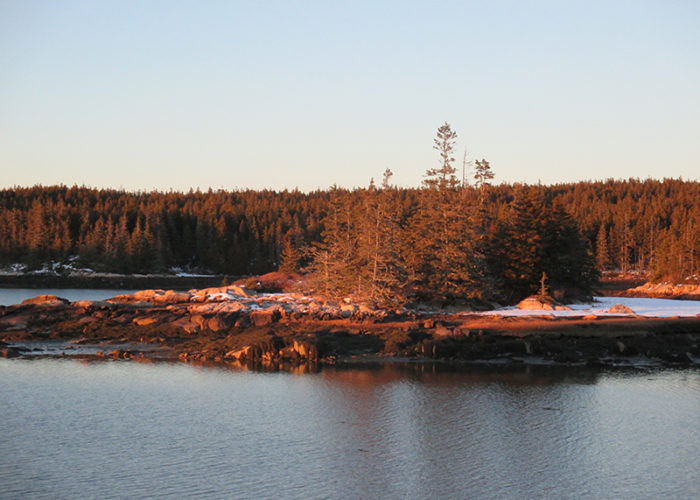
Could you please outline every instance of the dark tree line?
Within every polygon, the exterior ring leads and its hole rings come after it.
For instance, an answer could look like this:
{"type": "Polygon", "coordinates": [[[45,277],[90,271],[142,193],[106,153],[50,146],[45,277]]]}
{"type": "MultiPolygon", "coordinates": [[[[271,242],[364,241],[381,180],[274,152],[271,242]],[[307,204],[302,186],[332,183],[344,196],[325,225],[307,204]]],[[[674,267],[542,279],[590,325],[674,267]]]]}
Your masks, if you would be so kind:
{"type": "Polygon", "coordinates": [[[17,188],[0,191],[0,263],[22,262],[35,267],[48,260],[65,261],[72,256],[78,256],[78,264],[102,271],[135,272],[161,272],[174,267],[236,275],[266,272],[277,267],[284,248],[294,239],[300,242],[317,240],[322,230],[321,221],[325,213],[328,195],[325,191],[313,193],[260,191],[159,192],[140,193],[61,186],[17,188]]]}
{"type": "Polygon", "coordinates": [[[399,188],[391,185],[391,171],[386,171],[381,184],[353,190],[336,188],[308,193],[286,191],[131,192],[60,186],[4,189],[0,191],[0,264],[20,262],[36,267],[45,262],[75,259],[79,265],[97,270],[124,272],[162,272],[174,267],[232,275],[254,274],[280,269],[313,271],[317,287],[332,296],[359,295],[384,304],[415,298],[448,302],[458,300],[513,300],[538,290],[542,273],[546,273],[550,289],[577,288],[585,293],[595,284],[596,270],[648,271],[653,279],[692,280],[700,276],[700,182],[667,179],[583,182],[550,186],[509,184],[488,185],[492,174],[487,160],[476,161],[473,184],[465,185],[455,179],[453,151],[456,134],[446,125],[439,130],[435,145],[441,159],[436,168],[428,170],[421,188],[399,188]]]}

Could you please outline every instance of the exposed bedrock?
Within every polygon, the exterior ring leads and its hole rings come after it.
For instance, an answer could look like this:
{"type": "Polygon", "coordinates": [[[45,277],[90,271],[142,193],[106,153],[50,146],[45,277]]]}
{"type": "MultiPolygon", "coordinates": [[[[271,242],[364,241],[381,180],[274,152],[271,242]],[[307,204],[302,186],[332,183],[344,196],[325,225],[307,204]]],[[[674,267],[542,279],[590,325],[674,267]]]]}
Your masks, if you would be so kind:
{"type": "Polygon", "coordinates": [[[700,284],[675,284],[674,283],[648,283],[626,290],[622,295],[633,297],[645,297],[668,298],[691,300],[700,300],[700,284]]]}
{"type": "MultiPolygon", "coordinates": [[[[147,290],[105,301],[82,301],[71,303],[56,297],[42,296],[14,306],[0,307],[0,339],[10,343],[25,340],[63,339],[81,343],[151,343],[171,348],[172,357],[187,361],[204,361],[250,363],[332,363],[345,357],[372,356],[457,360],[510,360],[516,362],[531,358],[567,363],[605,363],[634,358],[647,358],[665,364],[692,364],[700,361],[700,318],[580,317],[555,318],[550,316],[504,317],[426,312],[378,310],[359,305],[326,301],[300,294],[260,294],[238,287],[221,287],[187,292],[147,290]]],[[[0,345],[0,357],[20,357],[23,353],[8,345],[0,345]]],[[[113,351],[107,356],[121,359],[134,357],[113,351]]]]}

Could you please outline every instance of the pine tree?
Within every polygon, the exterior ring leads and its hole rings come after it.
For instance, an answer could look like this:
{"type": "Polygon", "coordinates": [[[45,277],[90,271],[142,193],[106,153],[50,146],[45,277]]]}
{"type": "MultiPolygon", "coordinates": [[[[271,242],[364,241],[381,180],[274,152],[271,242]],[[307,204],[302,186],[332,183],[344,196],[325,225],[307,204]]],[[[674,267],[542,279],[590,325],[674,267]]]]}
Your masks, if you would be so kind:
{"type": "Polygon", "coordinates": [[[418,211],[413,218],[410,230],[411,252],[415,252],[415,256],[409,256],[409,262],[413,261],[417,267],[412,285],[418,295],[430,299],[448,303],[474,296],[481,286],[473,264],[473,232],[469,226],[467,213],[459,189],[460,183],[455,175],[454,159],[452,155],[457,136],[447,122],[438,129],[433,148],[439,152],[441,162],[440,167],[427,170],[420,197],[418,211]]]}

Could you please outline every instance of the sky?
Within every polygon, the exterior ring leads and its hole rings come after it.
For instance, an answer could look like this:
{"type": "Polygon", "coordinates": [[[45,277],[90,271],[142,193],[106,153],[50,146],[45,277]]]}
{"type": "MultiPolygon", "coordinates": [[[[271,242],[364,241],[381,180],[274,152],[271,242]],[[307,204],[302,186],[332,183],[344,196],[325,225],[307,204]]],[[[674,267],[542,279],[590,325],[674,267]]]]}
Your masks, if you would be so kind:
{"type": "Polygon", "coordinates": [[[390,168],[397,186],[419,186],[427,169],[440,165],[438,153],[432,147],[437,128],[447,121],[457,133],[456,165],[461,172],[465,149],[469,160],[488,159],[498,182],[557,183],[628,177],[700,179],[700,11],[699,1],[444,1],[440,2],[380,1],[148,1],[0,0],[0,187],[62,184],[131,190],[248,189],[324,189],[334,184],[348,188],[364,186],[390,168]]]}

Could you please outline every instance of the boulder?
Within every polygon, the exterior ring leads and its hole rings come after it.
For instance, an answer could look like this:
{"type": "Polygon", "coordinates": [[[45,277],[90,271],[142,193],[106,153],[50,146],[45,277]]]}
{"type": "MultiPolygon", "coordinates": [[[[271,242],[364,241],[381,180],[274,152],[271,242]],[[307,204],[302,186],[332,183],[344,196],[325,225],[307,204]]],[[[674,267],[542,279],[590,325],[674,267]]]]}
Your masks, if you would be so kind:
{"type": "Polygon", "coordinates": [[[233,313],[245,309],[245,306],[239,302],[235,301],[227,301],[225,302],[204,302],[188,306],[187,309],[190,314],[198,314],[211,315],[223,313],[233,313]]]}
{"type": "Polygon", "coordinates": [[[244,297],[249,297],[257,295],[255,291],[244,287],[235,285],[232,285],[227,288],[227,292],[230,294],[239,296],[244,297]]]}
{"type": "Polygon", "coordinates": [[[442,325],[440,325],[435,327],[434,331],[434,335],[438,337],[443,337],[448,336],[452,334],[452,331],[448,328],[442,325]]]}
{"type": "Polygon", "coordinates": [[[247,346],[242,349],[234,350],[228,351],[230,352],[225,353],[224,358],[240,360],[241,358],[245,358],[251,346],[247,346]]]}
{"type": "Polygon", "coordinates": [[[190,317],[190,322],[195,325],[200,329],[203,329],[208,327],[208,319],[203,316],[198,314],[195,314],[190,317]]]}
{"type": "Polygon", "coordinates": [[[228,352],[223,357],[229,359],[242,360],[246,360],[250,361],[260,358],[262,353],[260,348],[257,346],[251,346],[249,345],[237,350],[232,350],[228,352]]]}
{"type": "Polygon", "coordinates": [[[250,313],[250,319],[255,326],[264,326],[272,324],[279,320],[280,316],[279,311],[275,310],[261,310],[259,311],[254,311],[250,313]]]}
{"type": "Polygon", "coordinates": [[[251,323],[249,315],[246,314],[241,316],[235,321],[234,326],[237,328],[247,328],[249,327],[251,323]]]}
{"type": "Polygon", "coordinates": [[[209,319],[206,324],[209,330],[213,332],[217,332],[222,331],[227,329],[231,326],[229,321],[225,317],[218,315],[209,319]]]}
{"type": "Polygon", "coordinates": [[[132,295],[124,294],[122,295],[118,295],[114,297],[107,299],[107,302],[111,304],[130,304],[137,301],[132,295]]]}
{"type": "Polygon", "coordinates": [[[194,290],[190,290],[191,302],[204,302],[227,301],[236,297],[245,298],[255,296],[256,292],[241,286],[231,285],[230,286],[216,287],[194,290]]]}
{"type": "Polygon", "coordinates": [[[185,333],[190,334],[197,332],[199,330],[199,326],[192,321],[189,317],[182,317],[170,323],[173,327],[181,328],[185,333]]]}
{"type": "Polygon", "coordinates": [[[292,346],[294,351],[302,358],[312,361],[318,360],[319,355],[317,345],[307,342],[294,340],[292,346]]]}
{"type": "Polygon", "coordinates": [[[131,295],[135,302],[142,301],[151,302],[155,303],[157,297],[164,295],[164,290],[158,289],[148,289],[142,290],[136,292],[131,295]]]}
{"type": "Polygon", "coordinates": [[[36,297],[24,300],[21,304],[24,305],[46,305],[50,306],[65,305],[71,302],[67,300],[53,295],[41,295],[36,297]]]}
{"type": "Polygon", "coordinates": [[[139,326],[148,326],[157,323],[158,319],[151,317],[137,317],[132,320],[134,324],[138,325],[139,326]]]}
{"type": "Polygon", "coordinates": [[[161,303],[171,304],[184,302],[188,302],[190,299],[190,294],[187,292],[177,292],[172,290],[168,290],[161,298],[161,303]]]}
{"type": "Polygon", "coordinates": [[[137,309],[144,309],[153,307],[153,304],[150,302],[142,301],[139,301],[131,303],[128,304],[130,308],[137,309]]]}
{"type": "MultiPolygon", "coordinates": [[[[153,303],[148,301],[142,300],[134,295],[120,295],[113,297],[106,300],[109,304],[129,305],[133,307],[139,308],[146,307],[152,307],[153,303]]],[[[139,297],[145,297],[148,295],[144,294],[139,297]]]]}
{"type": "Polygon", "coordinates": [[[636,314],[633,310],[626,306],[621,304],[617,304],[613,306],[606,312],[610,313],[621,314],[636,314]]]}
{"type": "Polygon", "coordinates": [[[114,305],[110,303],[105,301],[80,300],[82,301],[77,301],[72,303],[73,307],[84,309],[96,309],[112,307],[114,305]]]}
{"type": "Polygon", "coordinates": [[[135,302],[148,302],[153,304],[164,305],[180,303],[185,302],[189,302],[190,298],[190,293],[186,292],[178,292],[171,290],[166,291],[159,289],[151,289],[147,290],[142,290],[134,293],[131,296],[135,302]]]}
{"type": "Polygon", "coordinates": [[[455,336],[464,336],[468,337],[469,336],[471,332],[469,327],[465,325],[460,325],[456,327],[455,327],[452,333],[455,336]]]}
{"type": "Polygon", "coordinates": [[[547,301],[540,300],[537,296],[530,296],[518,303],[517,307],[522,310],[554,310],[554,304],[547,301]]]}

